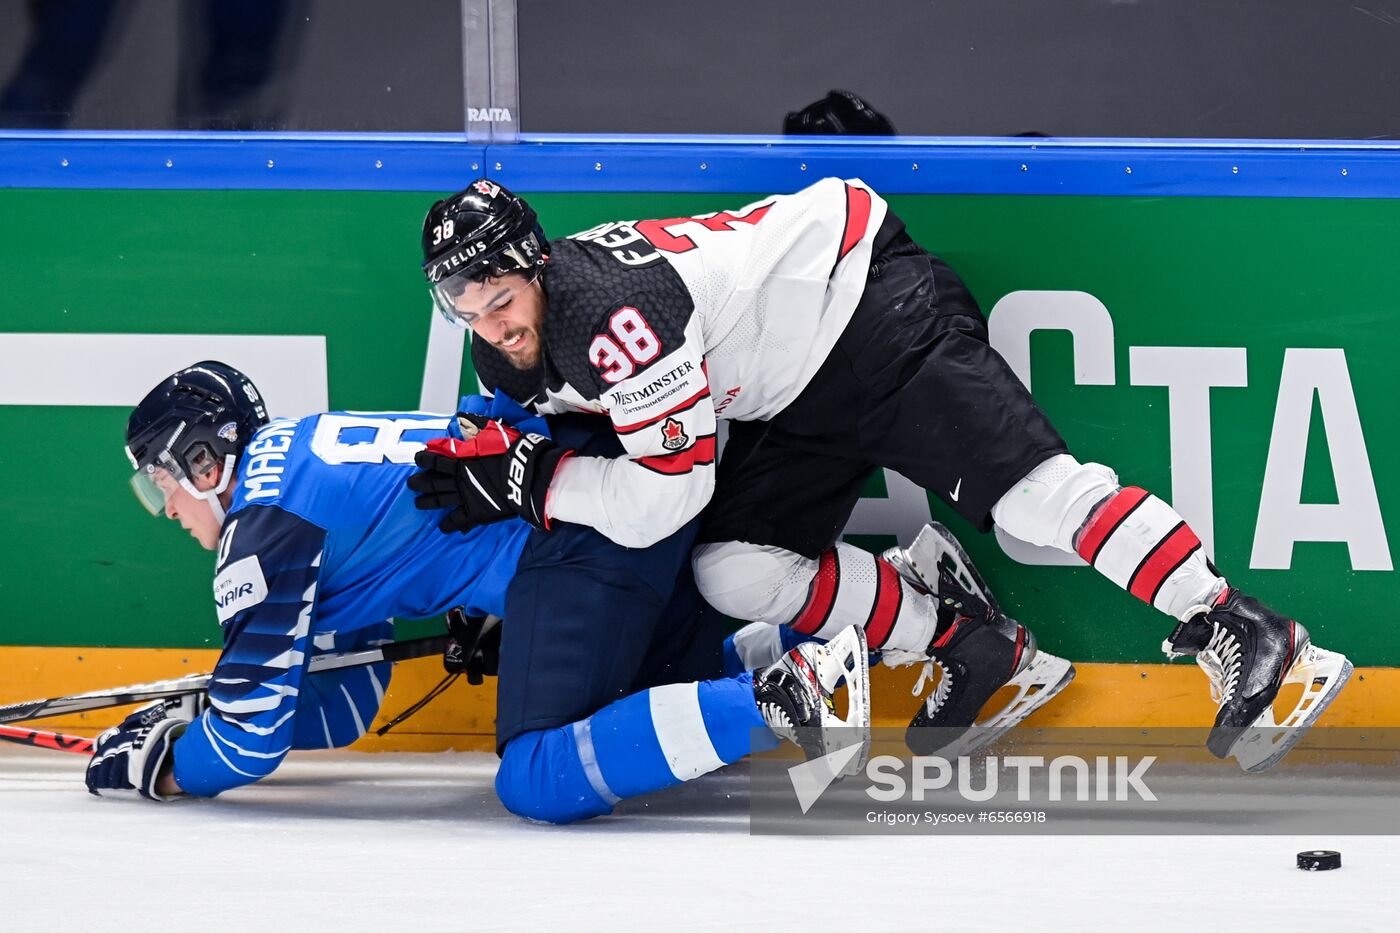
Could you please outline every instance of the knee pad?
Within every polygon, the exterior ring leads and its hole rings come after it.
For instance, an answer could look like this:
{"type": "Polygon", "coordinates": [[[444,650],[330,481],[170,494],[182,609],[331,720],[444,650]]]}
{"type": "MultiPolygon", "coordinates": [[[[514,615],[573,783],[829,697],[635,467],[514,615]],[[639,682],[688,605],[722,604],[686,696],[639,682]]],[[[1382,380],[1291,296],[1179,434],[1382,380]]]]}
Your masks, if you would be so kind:
{"type": "Polygon", "coordinates": [[[1055,547],[1073,553],[1075,535],[1095,506],[1118,490],[1117,475],[1111,468],[1095,463],[1081,464],[1070,454],[1061,454],[1044,461],[1000,498],[991,511],[995,524],[1014,537],[1032,544],[1055,547]]]}
{"type": "Polygon", "coordinates": [[[809,586],[817,568],[817,561],[779,547],[757,545],[741,542],[724,542],[701,545],[695,549],[692,559],[696,585],[703,597],[716,609],[734,618],[778,624],[790,622],[800,611],[806,599],[809,586]]]}
{"type": "Polygon", "coordinates": [[[593,787],[584,769],[571,726],[525,733],[514,738],[505,746],[495,782],[496,794],[508,811],[527,819],[562,824],[607,814],[612,811],[612,804],[601,797],[593,787]]]}

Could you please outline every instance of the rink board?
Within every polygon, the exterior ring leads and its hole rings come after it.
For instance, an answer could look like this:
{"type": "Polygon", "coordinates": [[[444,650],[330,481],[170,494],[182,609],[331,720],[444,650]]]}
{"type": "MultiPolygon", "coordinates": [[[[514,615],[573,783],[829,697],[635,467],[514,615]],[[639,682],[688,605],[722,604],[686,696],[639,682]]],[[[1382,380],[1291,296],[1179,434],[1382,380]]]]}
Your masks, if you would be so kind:
{"type": "MultiPolygon", "coordinates": [[[[1080,663],[1073,682],[1054,701],[1029,717],[1025,728],[1207,727],[1215,716],[1204,676],[1194,664],[1080,663]]],[[[216,650],[0,647],[0,667],[8,673],[0,682],[0,705],[71,693],[183,676],[212,669],[218,655],[216,650]]],[[[440,661],[430,658],[397,664],[378,717],[354,748],[365,751],[494,751],[495,679],[489,678],[480,686],[472,686],[461,679],[428,706],[383,737],[373,732],[422,697],[443,678],[440,661]]],[[[1341,729],[1389,727],[1400,721],[1395,699],[1400,693],[1400,669],[1386,668],[1360,669],[1320,722],[1341,729]]],[[[872,672],[872,712],[876,727],[903,728],[920,703],[910,693],[918,670],[877,667],[872,672]]],[[[67,734],[90,735],[120,720],[127,710],[106,710],[33,721],[26,727],[67,734]]]]}
{"type": "MultiPolygon", "coordinates": [[[[674,216],[738,206],[769,190],[791,190],[825,174],[858,175],[886,194],[919,240],[959,269],[992,317],[1019,315],[1036,393],[1081,458],[1113,464],[1125,481],[1155,490],[1213,533],[1214,556],[1230,578],[1301,619],[1319,641],[1370,667],[1400,664],[1400,636],[1388,613],[1396,588],[1389,538],[1397,517],[1397,415],[1392,399],[1400,334],[1396,261],[1400,230],[1400,155],[1387,146],[928,143],[817,146],[743,141],[638,142],[561,140],[483,150],[449,140],[0,135],[0,256],[7,284],[0,306],[0,645],[72,647],[210,649],[220,642],[207,591],[210,557],[130,502],[120,438],[133,384],[149,385],[191,356],[138,379],[126,362],[131,343],[113,340],[111,356],[71,355],[72,338],[95,335],[194,335],[321,338],[324,354],[304,374],[335,409],[417,409],[421,399],[431,317],[417,268],[417,231],[427,204],[472,176],[476,164],[531,197],[555,235],[621,217],[674,216]],[[1028,322],[1005,298],[1026,291],[1059,293],[1112,323],[1111,341],[1073,340],[1060,317],[1028,322]],[[1266,473],[1292,510],[1282,527],[1260,526],[1266,473]],[[1171,415],[1209,407],[1208,434],[1171,415]],[[38,373],[20,382],[5,375],[39,358],[38,373]],[[1197,464],[1190,478],[1173,468],[1173,450],[1197,464]]],[[[1200,673],[1156,664],[1166,621],[1081,567],[1020,564],[930,496],[933,515],[953,524],[1009,606],[1051,650],[1082,663],[1081,684],[1106,661],[1150,673],[1133,702],[1182,692],[1167,680],[1200,673]]],[[[858,543],[881,546],[912,520],[906,499],[882,515],[877,480],[858,543]]],[[[1362,718],[1380,708],[1400,722],[1397,692],[1358,695],[1362,718]]],[[[45,660],[56,686],[72,669],[45,660]]],[[[460,716],[487,716],[468,700],[460,716]]]]}

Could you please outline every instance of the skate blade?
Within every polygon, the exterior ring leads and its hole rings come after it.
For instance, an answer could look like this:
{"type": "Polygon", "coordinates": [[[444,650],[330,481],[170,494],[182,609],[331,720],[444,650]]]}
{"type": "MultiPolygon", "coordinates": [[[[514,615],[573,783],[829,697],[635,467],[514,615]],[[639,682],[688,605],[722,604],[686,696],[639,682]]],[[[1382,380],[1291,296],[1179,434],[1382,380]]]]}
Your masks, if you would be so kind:
{"type": "Polygon", "coordinates": [[[1281,722],[1276,722],[1271,706],[1236,740],[1229,753],[1246,772],[1256,773],[1268,770],[1284,757],[1331,704],[1353,673],[1353,665],[1345,656],[1309,645],[1285,677],[1284,684],[1299,683],[1306,685],[1297,705],[1281,722]]]}
{"type": "Polygon", "coordinates": [[[1065,689],[1074,678],[1076,671],[1070,661],[1039,650],[1031,663],[1020,673],[1007,682],[1007,686],[1016,687],[1016,692],[1000,709],[988,715],[985,709],[978,715],[982,717],[960,737],[932,754],[948,759],[974,755],[993,743],[1065,689]]]}
{"type": "Polygon", "coordinates": [[[940,565],[947,561],[960,585],[985,602],[996,612],[998,606],[995,598],[963,547],[946,527],[939,522],[930,521],[918,534],[905,552],[912,569],[924,582],[930,592],[937,593],[940,565]]]}
{"type": "Polygon", "coordinates": [[[819,681],[826,690],[833,692],[844,680],[847,690],[847,714],[844,719],[827,709],[821,711],[823,729],[832,728],[840,729],[827,749],[827,755],[850,745],[851,741],[860,741],[861,751],[839,773],[837,777],[856,774],[863,769],[869,756],[871,740],[871,711],[869,691],[869,654],[866,637],[862,626],[848,626],[816,652],[814,668],[819,681]]]}

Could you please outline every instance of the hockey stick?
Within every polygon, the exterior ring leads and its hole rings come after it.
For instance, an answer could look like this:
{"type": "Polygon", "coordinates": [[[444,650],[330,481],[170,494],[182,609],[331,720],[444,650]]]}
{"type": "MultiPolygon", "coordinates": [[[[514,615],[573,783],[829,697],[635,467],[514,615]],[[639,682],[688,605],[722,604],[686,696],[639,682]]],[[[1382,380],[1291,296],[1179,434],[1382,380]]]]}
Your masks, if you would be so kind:
{"type": "MultiPolygon", "coordinates": [[[[121,687],[112,689],[0,706],[0,724],[95,710],[202,692],[206,689],[211,675],[200,674],[174,679],[121,687]]],[[[397,662],[441,653],[448,644],[449,635],[438,635],[392,643],[371,649],[314,656],[308,664],[308,673],[314,673],[386,662],[397,662]]],[[[27,744],[39,743],[16,739],[27,744]]],[[[22,734],[29,730],[14,730],[22,734]]]]}
{"type": "Polygon", "coordinates": [[[90,754],[94,745],[94,739],[82,736],[45,732],[0,725],[0,740],[35,747],[81,754],[90,754]]]}

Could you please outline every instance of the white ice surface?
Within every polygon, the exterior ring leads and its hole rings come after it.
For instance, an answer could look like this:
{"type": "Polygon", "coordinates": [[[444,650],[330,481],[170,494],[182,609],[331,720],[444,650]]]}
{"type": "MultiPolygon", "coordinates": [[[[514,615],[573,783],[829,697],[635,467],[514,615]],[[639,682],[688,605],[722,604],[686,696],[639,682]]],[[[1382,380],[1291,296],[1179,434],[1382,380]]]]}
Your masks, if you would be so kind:
{"type": "Polygon", "coordinates": [[[166,804],[93,798],[85,792],[81,757],[0,746],[0,931],[326,931],[785,929],[834,930],[1104,930],[1281,931],[1395,930],[1400,927],[1400,847],[1394,837],[1086,836],[756,838],[748,834],[746,773],[734,768],[648,799],[624,803],[615,816],[564,828],[526,823],[503,811],[491,790],[496,758],[485,754],[300,754],[264,783],[211,800],[166,804]],[[1309,874],[1294,868],[1295,852],[1312,847],[1342,850],[1342,870],[1309,874]]]}

